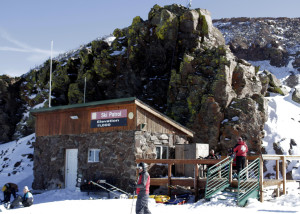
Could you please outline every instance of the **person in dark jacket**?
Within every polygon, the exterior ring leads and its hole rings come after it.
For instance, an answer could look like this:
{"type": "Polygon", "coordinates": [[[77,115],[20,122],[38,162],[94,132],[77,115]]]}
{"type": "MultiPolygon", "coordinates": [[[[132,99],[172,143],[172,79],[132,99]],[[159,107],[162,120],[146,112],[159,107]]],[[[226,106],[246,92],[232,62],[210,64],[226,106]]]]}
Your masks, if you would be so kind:
{"type": "Polygon", "coordinates": [[[12,209],[20,206],[20,202],[22,203],[24,207],[28,207],[32,205],[33,203],[33,196],[31,192],[30,191],[27,186],[24,186],[23,192],[24,194],[22,198],[20,195],[11,203],[11,204],[9,208],[12,209]]]}
{"type": "Polygon", "coordinates": [[[209,153],[209,155],[204,159],[219,159],[219,158],[215,153],[213,149],[211,149],[209,153]]]}
{"type": "Polygon", "coordinates": [[[136,187],[137,198],[136,205],[136,214],[151,214],[150,210],[148,208],[149,189],[150,187],[150,176],[147,171],[147,167],[145,163],[144,164],[143,162],[138,164],[139,175],[136,187]]]}
{"type": "Polygon", "coordinates": [[[14,199],[16,198],[16,192],[18,192],[18,186],[16,184],[12,183],[7,183],[2,187],[3,195],[4,193],[4,198],[3,202],[5,203],[10,202],[11,195],[13,195],[14,199]]]}
{"type": "Polygon", "coordinates": [[[236,158],[237,175],[240,171],[245,168],[246,158],[248,150],[247,144],[243,141],[242,137],[239,137],[237,145],[235,146],[233,150],[235,154],[236,158]]]}

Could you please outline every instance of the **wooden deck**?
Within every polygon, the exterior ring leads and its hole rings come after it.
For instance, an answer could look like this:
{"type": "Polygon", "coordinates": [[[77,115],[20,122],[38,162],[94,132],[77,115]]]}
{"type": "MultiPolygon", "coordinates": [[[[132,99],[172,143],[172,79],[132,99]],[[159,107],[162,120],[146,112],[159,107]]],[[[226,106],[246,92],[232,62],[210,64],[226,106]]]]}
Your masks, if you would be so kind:
{"type": "MultiPolygon", "coordinates": [[[[205,189],[206,185],[206,178],[200,177],[199,174],[199,165],[212,165],[216,164],[221,161],[227,157],[223,157],[217,160],[199,159],[180,160],[178,159],[137,159],[136,162],[138,163],[143,162],[149,164],[167,164],[168,170],[168,176],[164,178],[151,178],[151,185],[156,186],[167,186],[169,190],[168,194],[171,195],[171,187],[176,185],[190,187],[194,190],[195,194],[195,198],[198,199],[198,194],[200,189],[205,189]],[[171,171],[172,165],[177,164],[190,164],[194,165],[194,172],[195,176],[193,178],[173,177],[171,171]]],[[[300,182],[293,180],[287,180],[286,177],[287,160],[300,160],[300,155],[262,155],[258,156],[248,156],[246,162],[247,166],[248,161],[252,161],[260,157],[260,199],[263,203],[263,188],[272,186],[277,187],[277,196],[279,196],[281,185],[283,190],[283,194],[286,194],[286,182],[300,182]],[[263,179],[263,166],[265,161],[276,161],[276,179],[263,179]],[[280,171],[280,161],[282,166],[280,171]],[[280,173],[283,176],[280,179],[280,173]]],[[[232,166],[230,166],[229,181],[232,187],[237,187],[238,181],[232,179],[232,166]]],[[[246,182],[255,182],[253,181],[249,180],[246,182]]]]}
{"type": "MultiPolygon", "coordinates": [[[[151,182],[151,186],[177,186],[175,185],[189,187],[194,187],[195,181],[195,179],[193,178],[179,178],[173,177],[170,182],[170,185],[169,183],[169,179],[167,178],[151,178],[150,184],[151,182]]],[[[199,178],[198,181],[198,188],[201,189],[205,189],[206,182],[206,178],[199,178]]]]}

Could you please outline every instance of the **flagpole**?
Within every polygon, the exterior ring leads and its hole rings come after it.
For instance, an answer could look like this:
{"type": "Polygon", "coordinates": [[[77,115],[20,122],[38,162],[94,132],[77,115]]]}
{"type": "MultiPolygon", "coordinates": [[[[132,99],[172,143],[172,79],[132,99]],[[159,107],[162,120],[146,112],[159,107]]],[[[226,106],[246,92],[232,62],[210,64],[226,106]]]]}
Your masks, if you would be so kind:
{"type": "Polygon", "coordinates": [[[49,91],[49,107],[51,107],[51,92],[52,78],[52,55],[53,43],[53,39],[51,42],[51,50],[50,65],[50,76],[49,91]]]}
{"type": "Polygon", "coordinates": [[[86,78],[85,76],[84,89],[84,102],[85,104],[85,100],[86,88],[86,78]]]}

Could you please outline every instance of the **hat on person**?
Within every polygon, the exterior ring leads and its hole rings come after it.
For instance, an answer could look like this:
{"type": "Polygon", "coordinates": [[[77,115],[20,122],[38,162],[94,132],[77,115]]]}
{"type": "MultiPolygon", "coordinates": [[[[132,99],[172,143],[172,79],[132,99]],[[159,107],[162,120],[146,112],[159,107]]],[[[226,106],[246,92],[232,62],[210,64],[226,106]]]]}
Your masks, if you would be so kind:
{"type": "Polygon", "coordinates": [[[138,168],[141,169],[145,170],[147,168],[147,164],[142,162],[138,164],[138,168]]]}
{"type": "Polygon", "coordinates": [[[29,190],[28,186],[24,186],[24,190],[29,191],[29,190]]]}

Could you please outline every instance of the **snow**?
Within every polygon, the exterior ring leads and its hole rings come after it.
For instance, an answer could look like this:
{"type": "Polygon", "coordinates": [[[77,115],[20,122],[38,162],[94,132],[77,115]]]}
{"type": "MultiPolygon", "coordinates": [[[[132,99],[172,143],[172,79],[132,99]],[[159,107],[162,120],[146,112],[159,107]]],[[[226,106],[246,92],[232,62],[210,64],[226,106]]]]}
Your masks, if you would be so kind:
{"type": "MultiPolygon", "coordinates": [[[[34,203],[31,207],[6,210],[1,205],[0,208],[4,213],[19,214],[39,214],[70,213],[74,214],[91,213],[97,211],[105,213],[108,212],[112,214],[116,213],[135,213],[135,205],[136,199],[109,199],[108,195],[101,195],[91,194],[89,195],[85,192],[66,190],[68,189],[58,189],[56,190],[47,190],[39,194],[34,194],[34,203]]],[[[206,201],[202,199],[196,202],[190,201],[186,204],[182,205],[168,205],[155,203],[154,199],[149,199],[149,207],[152,214],[165,213],[179,214],[186,213],[192,214],[201,213],[224,213],[242,212],[245,214],[262,213],[260,214],[281,213],[297,213],[300,209],[300,190],[297,183],[288,185],[288,194],[277,198],[272,198],[262,203],[255,199],[250,199],[246,208],[238,207],[235,202],[228,198],[224,200],[223,196],[217,195],[210,200],[212,201],[206,201]]],[[[25,156],[33,152],[32,144],[35,140],[35,135],[33,134],[19,140],[0,145],[0,169],[3,169],[0,175],[0,183],[3,185],[8,182],[12,182],[18,184],[20,191],[26,184],[31,190],[31,186],[33,179],[33,162],[25,156]],[[21,161],[20,167],[14,168],[15,163],[21,161]],[[16,174],[10,173],[15,170],[16,174]],[[3,164],[8,166],[3,168],[3,164]]],[[[22,194],[19,190],[18,194],[22,194]]]]}
{"type": "MultiPolygon", "coordinates": [[[[135,205],[136,199],[101,199],[89,198],[86,193],[67,191],[69,190],[55,190],[51,191],[48,191],[42,194],[34,195],[34,203],[31,207],[8,210],[4,210],[4,212],[15,214],[15,213],[32,214],[73,213],[71,214],[93,213],[97,211],[104,213],[109,213],[113,214],[122,213],[129,213],[127,214],[135,213],[135,205]]],[[[272,201],[261,203],[256,200],[252,199],[249,200],[249,204],[244,208],[238,207],[230,200],[219,200],[215,198],[208,202],[204,200],[201,200],[195,203],[190,203],[183,205],[167,205],[155,203],[154,199],[149,199],[149,208],[152,214],[165,213],[179,214],[186,213],[192,214],[201,213],[231,213],[242,212],[245,214],[262,213],[260,214],[271,213],[295,213],[299,212],[300,204],[299,195],[299,191],[295,190],[286,195],[272,200],[272,201]]]]}
{"type": "Polygon", "coordinates": [[[254,66],[260,66],[260,70],[267,70],[274,74],[277,78],[283,82],[287,77],[293,73],[298,76],[299,76],[297,69],[293,68],[292,64],[294,60],[293,58],[290,58],[289,62],[287,66],[279,67],[277,67],[270,65],[270,61],[269,60],[261,61],[248,61],[254,66]]]}
{"type": "Polygon", "coordinates": [[[222,124],[226,123],[230,120],[227,119],[224,119],[221,123],[222,124]]]}
{"type": "Polygon", "coordinates": [[[107,42],[109,45],[110,47],[111,45],[111,43],[117,38],[113,36],[108,36],[105,38],[103,38],[103,41],[107,42]]]}
{"type": "Polygon", "coordinates": [[[111,54],[109,55],[113,56],[126,54],[125,53],[126,47],[123,46],[121,51],[115,51],[111,54]]]}
{"type": "Polygon", "coordinates": [[[231,120],[234,121],[238,121],[239,119],[239,117],[238,116],[234,116],[234,118],[233,116],[231,120]]]}

